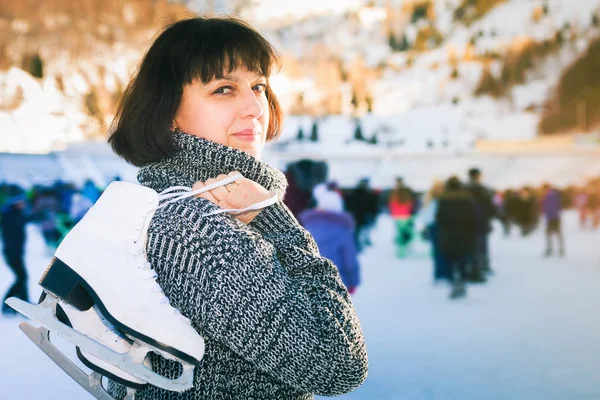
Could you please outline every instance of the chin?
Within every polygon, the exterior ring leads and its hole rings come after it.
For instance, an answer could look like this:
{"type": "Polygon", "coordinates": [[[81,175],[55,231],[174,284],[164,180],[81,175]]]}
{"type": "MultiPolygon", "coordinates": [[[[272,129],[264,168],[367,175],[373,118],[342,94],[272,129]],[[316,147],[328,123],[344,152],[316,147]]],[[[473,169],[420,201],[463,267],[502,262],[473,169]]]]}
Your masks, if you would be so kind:
{"type": "Polygon", "coordinates": [[[262,149],[260,149],[253,147],[252,147],[232,146],[238,150],[242,151],[254,157],[255,158],[260,159],[260,156],[262,152],[262,149]]]}

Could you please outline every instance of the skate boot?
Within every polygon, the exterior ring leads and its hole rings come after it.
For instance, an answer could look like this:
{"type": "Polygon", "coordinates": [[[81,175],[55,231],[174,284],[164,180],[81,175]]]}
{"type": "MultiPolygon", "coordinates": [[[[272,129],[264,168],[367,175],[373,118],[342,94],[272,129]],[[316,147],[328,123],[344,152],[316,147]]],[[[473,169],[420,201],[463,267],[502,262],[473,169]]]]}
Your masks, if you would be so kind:
{"type": "Polygon", "coordinates": [[[173,308],[156,282],[157,275],[148,262],[145,253],[148,226],[159,204],[159,195],[153,190],[140,185],[114,181],[105,191],[95,204],[63,240],[57,249],[53,260],[39,282],[43,288],[80,311],[86,311],[95,305],[107,320],[123,333],[134,339],[141,347],[137,349],[135,362],[141,368],[124,370],[142,380],[167,390],[184,391],[193,385],[193,366],[199,363],[204,353],[204,340],[191,325],[190,321],[173,308]],[[184,370],[183,376],[167,383],[164,378],[141,365],[149,351],[153,351],[166,358],[181,362],[184,370]]]}
{"type": "MultiPolygon", "coordinates": [[[[7,304],[24,315],[36,321],[78,347],[83,357],[103,372],[118,376],[99,360],[116,367],[136,379],[126,379],[135,384],[145,382],[167,390],[182,392],[193,386],[193,370],[204,355],[204,341],[191,325],[190,321],[173,308],[155,280],[157,275],[148,262],[145,253],[148,226],[156,210],[170,203],[228,184],[242,176],[236,175],[194,191],[189,188],[175,187],[159,194],[151,189],[139,185],[122,182],[113,182],[84,217],[61,242],[54,257],[39,283],[48,293],[47,299],[38,306],[13,298],[7,300],[7,304]],[[143,364],[150,351],[182,364],[183,372],[177,379],[169,379],[154,372],[143,364]],[[102,340],[97,333],[98,321],[105,326],[114,327],[133,341],[127,353],[123,354],[116,348],[101,344],[102,340]],[[56,302],[57,298],[73,308],[66,308],[69,320],[73,314],[73,309],[86,313],[82,323],[76,322],[72,328],[57,319],[56,302]],[[168,193],[175,190],[187,190],[187,193],[168,193]],[[103,316],[111,325],[102,323],[103,316]]],[[[278,200],[276,194],[271,198],[241,210],[216,210],[205,216],[226,212],[242,212],[264,208],[278,200]]],[[[50,349],[44,350],[40,341],[35,343],[54,360],[60,357],[50,349]]],[[[31,339],[36,333],[30,329],[28,334],[31,339]]],[[[125,342],[121,341],[119,345],[125,347],[125,342]]]]}
{"type": "MultiPolygon", "coordinates": [[[[117,352],[112,352],[116,357],[108,357],[106,352],[96,352],[89,344],[72,342],[83,351],[119,368],[141,381],[168,390],[181,392],[193,387],[193,368],[201,361],[204,351],[204,341],[192,326],[189,320],[172,307],[155,280],[157,276],[145,257],[146,236],[149,223],[159,205],[159,194],[153,190],[140,185],[114,181],[85,216],[67,235],[56,250],[55,255],[39,283],[47,291],[79,311],[89,311],[94,305],[111,324],[134,341],[126,357],[117,352]],[[151,351],[171,360],[182,362],[183,373],[178,379],[167,379],[144,366],[143,361],[151,351]]],[[[8,305],[52,330],[72,329],[58,321],[53,313],[42,315],[36,314],[29,303],[15,301],[8,305]]],[[[84,325],[82,333],[87,334],[88,325],[84,325]]]]}

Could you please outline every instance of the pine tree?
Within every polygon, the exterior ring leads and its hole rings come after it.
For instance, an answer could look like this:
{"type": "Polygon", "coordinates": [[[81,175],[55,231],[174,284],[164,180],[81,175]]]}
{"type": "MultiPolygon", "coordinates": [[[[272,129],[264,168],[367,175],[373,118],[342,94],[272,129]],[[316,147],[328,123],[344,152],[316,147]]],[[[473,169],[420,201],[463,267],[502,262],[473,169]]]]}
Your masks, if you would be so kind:
{"type": "Polygon", "coordinates": [[[358,99],[357,95],[355,91],[353,91],[352,94],[351,103],[355,110],[358,108],[358,99]]]}
{"type": "Polygon", "coordinates": [[[27,69],[30,74],[34,77],[39,78],[43,78],[43,62],[41,58],[38,54],[34,54],[26,58],[28,59],[27,64],[27,69]]]}
{"type": "Polygon", "coordinates": [[[310,140],[313,142],[318,142],[318,126],[316,121],[315,121],[312,126],[310,140]]]}
{"type": "Polygon", "coordinates": [[[415,6],[411,17],[411,23],[414,23],[413,24],[417,22],[421,19],[426,19],[428,10],[429,4],[425,3],[425,4],[415,6]]]}
{"type": "Polygon", "coordinates": [[[302,141],[304,140],[304,133],[302,127],[299,127],[297,135],[297,140],[302,141]]]}
{"type": "Polygon", "coordinates": [[[454,12],[454,19],[459,22],[462,22],[465,16],[466,11],[464,6],[459,6],[454,12]]]}
{"type": "Polygon", "coordinates": [[[450,78],[454,80],[459,78],[459,72],[457,66],[453,67],[450,78]]]}
{"type": "Polygon", "coordinates": [[[367,142],[370,144],[377,145],[378,143],[377,134],[375,133],[367,142]]]}
{"type": "Polygon", "coordinates": [[[373,99],[371,95],[368,95],[365,100],[367,105],[367,112],[372,113],[373,111],[373,99]]]}
{"type": "Polygon", "coordinates": [[[410,45],[407,38],[406,34],[404,34],[400,43],[398,46],[398,50],[402,52],[407,51],[410,49],[410,45]]]}
{"type": "Polygon", "coordinates": [[[388,40],[388,43],[392,51],[396,51],[397,49],[397,44],[395,36],[393,33],[390,33],[388,40]]]}
{"type": "Polygon", "coordinates": [[[365,141],[360,123],[357,123],[354,133],[354,139],[358,141],[365,141]]]}

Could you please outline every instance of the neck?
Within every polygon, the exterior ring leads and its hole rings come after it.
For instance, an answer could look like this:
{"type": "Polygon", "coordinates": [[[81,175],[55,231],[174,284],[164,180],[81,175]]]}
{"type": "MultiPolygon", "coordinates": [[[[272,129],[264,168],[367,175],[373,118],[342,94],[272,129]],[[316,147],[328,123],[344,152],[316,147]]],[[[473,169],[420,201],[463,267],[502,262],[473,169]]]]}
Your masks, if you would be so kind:
{"type": "Polygon", "coordinates": [[[252,156],[242,151],[181,132],[173,132],[173,138],[177,149],[175,153],[157,162],[149,164],[141,168],[138,174],[138,179],[140,183],[157,191],[161,191],[173,186],[184,186],[191,187],[196,181],[205,181],[211,178],[215,178],[221,174],[227,174],[233,171],[238,171],[245,177],[278,194],[279,200],[283,198],[287,184],[285,177],[280,171],[258,160],[252,156]]]}

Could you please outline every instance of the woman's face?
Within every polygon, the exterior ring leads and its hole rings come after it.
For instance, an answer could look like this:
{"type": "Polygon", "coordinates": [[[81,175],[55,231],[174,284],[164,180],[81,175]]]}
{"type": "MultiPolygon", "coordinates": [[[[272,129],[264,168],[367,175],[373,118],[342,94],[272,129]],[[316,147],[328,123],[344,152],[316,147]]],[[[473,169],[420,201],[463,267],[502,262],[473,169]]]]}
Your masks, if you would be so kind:
{"type": "Polygon", "coordinates": [[[184,87],[180,104],[175,116],[174,125],[184,132],[227,146],[243,151],[259,159],[266,140],[267,129],[269,124],[269,108],[266,93],[267,81],[264,76],[244,69],[237,69],[219,79],[214,79],[205,85],[199,80],[184,87]]]}

